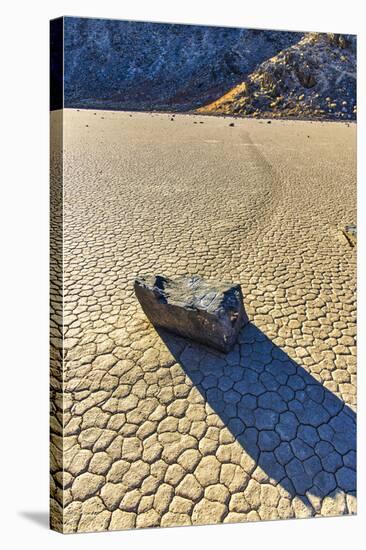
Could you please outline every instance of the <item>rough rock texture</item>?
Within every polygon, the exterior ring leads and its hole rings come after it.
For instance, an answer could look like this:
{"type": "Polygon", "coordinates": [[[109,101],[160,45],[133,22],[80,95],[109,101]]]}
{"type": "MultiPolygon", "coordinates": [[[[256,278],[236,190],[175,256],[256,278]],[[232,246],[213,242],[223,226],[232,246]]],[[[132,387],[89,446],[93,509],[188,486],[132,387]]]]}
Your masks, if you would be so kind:
{"type": "Polygon", "coordinates": [[[240,328],[249,321],[244,310],[242,292],[239,284],[217,283],[206,281],[198,276],[184,276],[173,279],[158,275],[137,278],[134,286],[136,295],[145,313],[153,325],[164,328],[179,335],[187,337],[227,353],[234,344],[240,328]]]}
{"type": "Polygon", "coordinates": [[[64,24],[65,71],[64,83],[65,107],[135,110],[154,110],[187,111],[201,108],[202,112],[214,114],[234,114],[254,116],[293,117],[339,119],[356,119],[356,36],[327,33],[307,33],[137,22],[65,17],[64,24]]]}
{"type": "Polygon", "coordinates": [[[65,52],[65,106],[94,108],[134,110],[163,110],[182,111],[196,108],[220,96],[254,70],[258,64],[298,41],[303,33],[184,25],[66,17],[64,26],[65,52]]]}
{"type": "Polygon", "coordinates": [[[308,33],[298,43],[279,53],[274,57],[264,62],[242,82],[212,103],[199,109],[200,113],[248,115],[272,117],[292,117],[338,119],[356,119],[356,37],[352,35],[341,35],[318,33],[308,33]]]}

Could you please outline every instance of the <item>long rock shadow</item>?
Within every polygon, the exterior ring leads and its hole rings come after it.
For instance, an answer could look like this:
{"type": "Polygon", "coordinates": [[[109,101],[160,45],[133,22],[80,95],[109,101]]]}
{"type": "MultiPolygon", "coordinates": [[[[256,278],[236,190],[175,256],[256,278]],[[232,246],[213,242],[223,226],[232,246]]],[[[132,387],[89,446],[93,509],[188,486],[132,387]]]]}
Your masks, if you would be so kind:
{"type": "Polygon", "coordinates": [[[320,498],[339,492],[355,495],[356,489],[356,415],[352,409],[319,382],[278,347],[256,327],[250,323],[243,328],[239,336],[239,342],[228,355],[223,355],[159,329],[159,335],[204,398],[247,453],[251,456],[267,475],[287,490],[292,497],[297,496],[308,503],[306,496],[313,495],[320,498]]]}

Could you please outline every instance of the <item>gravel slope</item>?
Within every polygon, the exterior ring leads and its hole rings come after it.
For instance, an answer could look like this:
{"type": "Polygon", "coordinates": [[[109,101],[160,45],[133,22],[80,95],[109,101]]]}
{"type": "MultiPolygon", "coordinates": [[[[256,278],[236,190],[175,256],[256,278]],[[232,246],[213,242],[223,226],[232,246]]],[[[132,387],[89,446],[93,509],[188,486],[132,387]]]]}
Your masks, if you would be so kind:
{"type": "Polygon", "coordinates": [[[352,35],[340,35],[329,33],[306,33],[300,41],[260,64],[247,78],[213,102],[198,109],[199,113],[222,114],[230,114],[276,118],[285,117],[316,119],[343,120],[356,119],[356,37],[352,35]]]}

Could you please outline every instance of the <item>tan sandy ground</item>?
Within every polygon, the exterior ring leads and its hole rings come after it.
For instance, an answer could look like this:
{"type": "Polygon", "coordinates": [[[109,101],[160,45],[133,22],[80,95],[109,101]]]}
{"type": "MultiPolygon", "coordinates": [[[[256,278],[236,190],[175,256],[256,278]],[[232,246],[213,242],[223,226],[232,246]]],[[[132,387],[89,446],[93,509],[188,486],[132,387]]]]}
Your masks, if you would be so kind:
{"type": "MultiPolygon", "coordinates": [[[[65,335],[64,400],[56,399],[52,411],[52,490],[53,526],[66,532],[348,514],[355,512],[355,336],[356,332],[355,251],[341,233],[345,224],[356,222],[355,124],[235,119],[182,115],[154,114],[64,110],[64,331],[65,335]],[[243,330],[233,351],[226,356],[167,334],[158,334],[145,318],[132,292],[135,275],[155,272],[169,275],[196,273],[212,279],[241,282],[251,324],[243,330]],[[64,508],[64,527],[59,513],[64,508]]],[[[59,316],[52,316],[53,355],[57,360],[59,316]]],[[[55,362],[50,380],[55,390],[61,381],[55,362]]],[[[54,187],[60,167],[55,156],[53,164],[54,187]]],[[[52,113],[56,125],[61,113],[52,113]]],[[[58,263],[53,259],[52,274],[58,263]]]]}

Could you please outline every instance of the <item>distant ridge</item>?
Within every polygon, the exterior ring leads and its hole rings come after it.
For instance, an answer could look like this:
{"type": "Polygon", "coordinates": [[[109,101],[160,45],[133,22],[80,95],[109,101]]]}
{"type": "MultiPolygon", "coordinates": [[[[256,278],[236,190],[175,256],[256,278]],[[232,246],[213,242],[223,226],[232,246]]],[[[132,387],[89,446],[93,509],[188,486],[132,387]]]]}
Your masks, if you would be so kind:
{"type": "Polygon", "coordinates": [[[351,120],[356,119],[356,37],[351,35],[342,35],[318,33],[307,33],[298,43],[287,48],[259,65],[247,78],[214,101],[198,109],[197,113],[234,115],[275,118],[281,117],[335,119],[351,120]]]}

